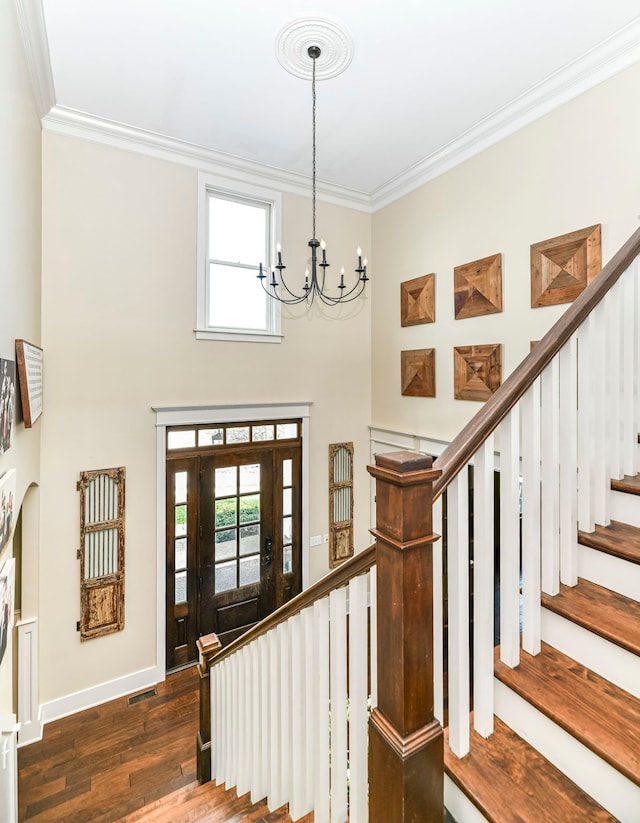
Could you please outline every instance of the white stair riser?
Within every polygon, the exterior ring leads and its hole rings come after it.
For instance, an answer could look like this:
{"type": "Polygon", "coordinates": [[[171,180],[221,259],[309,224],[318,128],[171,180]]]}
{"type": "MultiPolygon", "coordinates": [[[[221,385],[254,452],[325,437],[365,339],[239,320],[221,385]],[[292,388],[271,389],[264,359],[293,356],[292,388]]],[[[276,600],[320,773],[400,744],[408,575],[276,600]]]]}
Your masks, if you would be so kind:
{"type": "Polygon", "coordinates": [[[450,778],[445,773],[444,782],[444,804],[446,808],[457,823],[487,823],[487,819],[450,778]]]}
{"type": "Polygon", "coordinates": [[[610,519],[626,523],[640,528],[640,496],[628,493],[616,491],[610,491],[609,508],[610,519]]]}
{"type": "Polygon", "coordinates": [[[640,787],[634,784],[513,691],[496,679],[494,685],[496,715],[581,788],[623,823],[638,823],[638,810],[640,806],[640,787]]]}
{"type": "Polygon", "coordinates": [[[640,699],[640,659],[634,654],[599,636],[548,609],[542,608],[542,640],[609,681],[640,699]]]}
{"type": "Polygon", "coordinates": [[[638,600],[640,591],[640,565],[632,563],[586,546],[578,545],[578,576],[619,593],[632,599],[638,600]]]}

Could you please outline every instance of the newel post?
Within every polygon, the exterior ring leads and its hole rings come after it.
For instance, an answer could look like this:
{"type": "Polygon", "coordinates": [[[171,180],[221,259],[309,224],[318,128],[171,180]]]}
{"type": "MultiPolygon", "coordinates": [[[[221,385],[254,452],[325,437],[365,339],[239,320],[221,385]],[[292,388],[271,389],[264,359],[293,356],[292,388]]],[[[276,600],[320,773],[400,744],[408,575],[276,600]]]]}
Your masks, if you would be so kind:
{"type": "Polygon", "coordinates": [[[369,781],[370,823],[442,823],[444,813],[443,794],[443,731],[434,716],[433,663],[433,576],[432,545],[438,538],[432,530],[432,483],[442,472],[432,469],[432,458],[406,451],[377,455],[375,465],[367,468],[376,481],[376,529],[372,530],[377,544],[377,613],[378,705],[370,716],[369,781]]]}
{"type": "Polygon", "coordinates": [[[200,678],[199,699],[199,730],[197,736],[197,777],[199,785],[211,780],[211,700],[210,671],[211,661],[221,649],[221,644],[217,636],[213,633],[199,638],[196,643],[199,655],[198,670],[200,678]]]}

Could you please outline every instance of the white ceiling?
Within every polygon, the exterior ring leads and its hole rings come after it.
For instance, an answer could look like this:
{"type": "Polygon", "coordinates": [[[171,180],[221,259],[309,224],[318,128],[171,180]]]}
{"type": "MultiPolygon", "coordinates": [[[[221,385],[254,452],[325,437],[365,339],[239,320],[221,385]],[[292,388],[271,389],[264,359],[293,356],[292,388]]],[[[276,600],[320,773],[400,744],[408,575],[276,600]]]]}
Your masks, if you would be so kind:
{"type": "MultiPolygon", "coordinates": [[[[354,58],[344,74],[318,83],[318,178],[381,199],[412,178],[466,156],[640,58],[640,0],[395,0],[77,0],[42,0],[45,36],[40,36],[41,51],[48,41],[54,100],[59,117],[77,112],[308,177],[311,163],[311,84],[286,72],[275,57],[275,40],[282,27],[300,17],[321,17],[338,22],[352,34],[354,58]]],[[[34,0],[15,0],[19,9],[31,5],[34,0]]]]}

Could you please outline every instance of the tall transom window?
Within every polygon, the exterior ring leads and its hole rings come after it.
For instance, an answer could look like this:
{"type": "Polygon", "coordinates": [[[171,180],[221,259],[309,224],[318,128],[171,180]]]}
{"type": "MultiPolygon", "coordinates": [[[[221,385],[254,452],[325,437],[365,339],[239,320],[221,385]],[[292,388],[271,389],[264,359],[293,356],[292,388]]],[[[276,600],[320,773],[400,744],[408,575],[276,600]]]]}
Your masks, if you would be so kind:
{"type": "Polygon", "coordinates": [[[208,175],[200,174],[199,178],[198,251],[198,310],[196,336],[200,338],[280,342],[280,321],[279,304],[268,297],[257,278],[260,262],[268,267],[276,234],[280,208],[279,193],[244,186],[241,191],[231,191],[220,186],[208,175]]]}

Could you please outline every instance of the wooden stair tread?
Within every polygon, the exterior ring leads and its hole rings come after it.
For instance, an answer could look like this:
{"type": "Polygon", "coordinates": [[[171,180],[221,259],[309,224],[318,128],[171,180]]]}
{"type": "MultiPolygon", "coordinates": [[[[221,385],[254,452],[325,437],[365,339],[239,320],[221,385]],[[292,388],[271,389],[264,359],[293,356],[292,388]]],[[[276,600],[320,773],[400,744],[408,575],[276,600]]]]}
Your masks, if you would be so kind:
{"type": "Polygon", "coordinates": [[[596,525],[595,530],[591,532],[578,531],[578,542],[583,545],[588,546],[640,565],[640,529],[627,524],[612,520],[608,526],[596,525]]]}
{"type": "MultiPolygon", "coordinates": [[[[139,809],[122,818],[119,823],[137,823],[142,820],[146,823],[195,823],[199,821],[210,823],[266,823],[291,823],[287,805],[270,813],[265,799],[253,805],[248,793],[238,797],[234,789],[225,789],[224,785],[217,785],[212,782],[200,785],[194,782],[139,809]]],[[[302,817],[299,823],[313,823],[313,814],[302,817]]]]}
{"type": "MultiPolygon", "coordinates": [[[[617,820],[532,747],[496,717],[494,721],[494,733],[486,740],[472,730],[470,753],[461,759],[456,758],[445,744],[445,771],[491,823],[521,823],[528,820],[537,823],[585,823],[611,823],[617,820]]],[[[448,728],[444,737],[448,745],[448,728]]]]}
{"type": "Polygon", "coordinates": [[[533,656],[523,651],[518,666],[513,670],[500,661],[496,650],[495,675],[498,679],[592,751],[636,784],[640,785],[640,700],[543,642],[540,654],[533,656]]]}
{"type": "Polygon", "coordinates": [[[559,615],[640,657],[640,602],[631,599],[587,580],[579,579],[577,585],[573,587],[561,585],[559,594],[552,596],[543,593],[541,605],[559,615]]]}
{"type": "Polygon", "coordinates": [[[640,495],[640,475],[630,476],[626,475],[621,479],[611,479],[611,489],[617,491],[625,492],[631,494],[640,495]]]}

